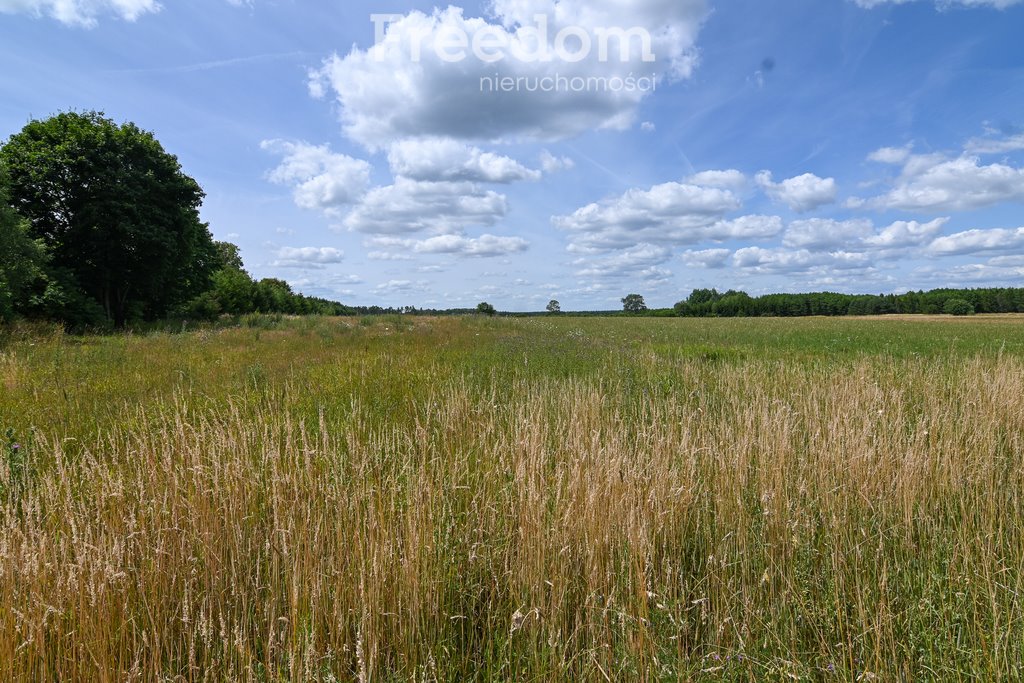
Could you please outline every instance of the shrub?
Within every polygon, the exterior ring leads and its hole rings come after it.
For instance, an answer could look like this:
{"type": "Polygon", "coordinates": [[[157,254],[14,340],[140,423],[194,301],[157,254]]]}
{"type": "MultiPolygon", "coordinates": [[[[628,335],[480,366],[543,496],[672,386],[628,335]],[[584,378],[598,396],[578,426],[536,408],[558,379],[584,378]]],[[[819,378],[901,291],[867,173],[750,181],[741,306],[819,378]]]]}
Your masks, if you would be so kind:
{"type": "Polygon", "coordinates": [[[945,314],[956,316],[966,316],[974,314],[975,310],[973,305],[969,302],[960,298],[952,298],[945,302],[943,310],[945,314]]]}

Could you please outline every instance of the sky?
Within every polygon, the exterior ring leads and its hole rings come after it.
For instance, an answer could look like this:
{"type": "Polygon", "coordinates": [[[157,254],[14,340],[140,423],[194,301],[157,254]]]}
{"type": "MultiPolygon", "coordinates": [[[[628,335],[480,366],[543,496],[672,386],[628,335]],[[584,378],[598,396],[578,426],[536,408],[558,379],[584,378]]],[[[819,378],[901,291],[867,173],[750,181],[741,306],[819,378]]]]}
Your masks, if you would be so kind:
{"type": "Polygon", "coordinates": [[[941,287],[1024,286],[1024,0],[493,0],[446,5],[393,0],[0,0],[0,141],[32,120],[68,110],[96,110],[151,131],[207,193],[202,213],[216,239],[237,243],[252,275],[285,279],[301,292],[357,305],[461,307],[488,301],[501,310],[540,311],[554,298],[567,310],[615,309],[626,294],[640,293],[651,307],[668,307],[696,288],[741,289],[752,294],[811,291],[886,293],[941,287]]]}

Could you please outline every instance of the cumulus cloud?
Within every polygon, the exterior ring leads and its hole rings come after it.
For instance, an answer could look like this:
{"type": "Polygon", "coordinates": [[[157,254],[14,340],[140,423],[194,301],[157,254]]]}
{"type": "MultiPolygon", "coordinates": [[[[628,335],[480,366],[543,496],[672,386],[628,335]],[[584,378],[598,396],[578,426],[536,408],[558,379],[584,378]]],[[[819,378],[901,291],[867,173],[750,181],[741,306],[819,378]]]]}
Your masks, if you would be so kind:
{"type": "Polygon", "coordinates": [[[890,250],[921,246],[935,237],[948,222],[949,218],[940,218],[926,223],[915,221],[899,221],[895,222],[863,240],[863,245],[869,248],[885,250],[890,250]]]}
{"type": "Polygon", "coordinates": [[[995,205],[1003,202],[1024,200],[1024,169],[1001,164],[982,165],[977,156],[965,155],[952,159],[940,154],[909,156],[901,173],[888,193],[868,200],[855,199],[851,205],[884,210],[895,209],[910,211],[934,210],[939,211],[965,211],[995,205]]]}
{"type": "Polygon", "coordinates": [[[326,265],[342,263],[344,256],[344,251],[331,247],[283,247],[277,251],[277,259],[272,265],[276,267],[297,268],[321,268],[326,265]]]}
{"type": "Polygon", "coordinates": [[[784,203],[796,212],[806,212],[834,202],[838,192],[838,187],[834,178],[822,178],[810,173],[787,179],[779,183],[774,183],[771,171],[762,171],[756,175],[755,180],[765,193],[774,200],[784,203]]]}
{"type": "Polygon", "coordinates": [[[632,126],[637,107],[662,78],[688,78],[697,64],[696,38],[708,10],[706,0],[639,0],[629,3],[583,0],[497,0],[490,6],[496,22],[465,16],[461,8],[451,7],[428,14],[416,11],[397,18],[381,30],[380,42],[367,49],[354,49],[345,56],[334,54],[310,75],[310,92],[316,97],[334,96],[339,103],[343,128],[350,137],[375,150],[395,139],[430,136],[477,140],[559,139],[593,129],[626,129],[632,126]],[[593,79],[581,92],[561,86],[547,93],[528,83],[554,77],[593,79]],[[652,36],[648,49],[634,35],[601,37],[599,30],[607,27],[640,28],[652,36]],[[646,88],[611,87],[609,79],[632,76],[656,79],[646,88]],[[510,91],[481,85],[509,78],[518,85],[510,91]],[[583,34],[564,34],[560,46],[557,38],[563,30],[574,26],[584,29],[583,34]],[[544,15],[548,30],[543,32],[534,17],[544,15]],[[565,46],[569,58],[561,59],[555,49],[565,46]],[[601,44],[606,45],[606,60],[600,60],[601,44]],[[589,54],[582,50],[584,40],[591,42],[589,54]],[[465,36],[470,45],[459,43],[465,36]]]}
{"type": "Polygon", "coordinates": [[[326,145],[317,146],[301,141],[268,140],[262,143],[262,148],[283,157],[280,165],[268,173],[268,179],[274,183],[292,187],[295,202],[300,208],[322,210],[328,213],[336,213],[339,207],[355,203],[363,195],[369,183],[371,167],[367,162],[334,152],[326,145]]]}
{"type": "Polygon", "coordinates": [[[788,226],[783,238],[783,245],[788,247],[816,251],[842,250],[847,251],[877,251],[889,256],[895,256],[897,251],[925,245],[939,233],[949,219],[941,218],[925,223],[914,221],[898,221],[878,230],[871,220],[863,219],[840,220],[813,218],[807,220],[795,221],[788,226]]]}
{"type": "Polygon", "coordinates": [[[972,254],[990,252],[1007,252],[1024,250],[1024,228],[1016,229],[975,229],[940,237],[933,241],[928,249],[930,254],[942,256],[972,254]]]}
{"type": "Polygon", "coordinates": [[[896,165],[900,165],[906,162],[911,155],[911,148],[909,147],[884,147],[877,150],[868,155],[868,160],[879,163],[896,165]]]}
{"type": "Polygon", "coordinates": [[[973,263],[956,265],[951,267],[927,267],[916,269],[915,275],[943,287],[948,287],[952,283],[961,283],[974,285],[1019,287],[1020,280],[1024,275],[1024,260],[1013,261],[998,257],[989,259],[983,263],[973,263]]]}
{"type": "Polygon", "coordinates": [[[547,150],[543,150],[540,155],[540,159],[542,168],[545,173],[549,174],[564,170],[570,170],[575,167],[575,163],[570,157],[557,157],[547,150]]]}
{"type": "Polygon", "coordinates": [[[529,241],[518,237],[500,236],[485,234],[477,238],[468,237],[463,235],[439,235],[421,240],[387,237],[380,237],[370,240],[370,244],[391,249],[401,249],[420,254],[440,254],[479,258],[491,258],[505,256],[526,251],[529,247],[529,241]]]}
{"type": "Polygon", "coordinates": [[[412,138],[392,143],[387,157],[393,174],[421,181],[473,181],[504,184],[522,181],[535,181],[541,179],[541,172],[531,169],[508,157],[485,151],[450,138],[412,138]]]}
{"type": "Polygon", "coordinates": [[[595,251],[628,248],[639,243],[658,244],[694,244],[708,240],[724,240],[736,237],[765,237],[777,234],[782,230],[781,220],[775,217],[752,216],[726,221],[724,215],[740,208],[742,203],[732,191],[683,183],[670,182],[652,187],[648,190],[632,189],[620,196],[585,206],[568,215],[553,217],[555,227],[571,233],[572,249],[578,251],[595,251]]]}
{"type": "Polygon", "coordinates": [[[412,281],[395,279],[382,283],[376,286],[373,291],[378,294],[389,294],[398,292],[409,291],[414,287],[414,283],[412,281]]]}
{"type": "Polygon", "coordinates": [[[821,250],[833,249],[853,243],[859,242],[874,233],[874,226],[870,220],[855,220],[839,221],[831,219],[814,218],[806,220],[796,221],[788,226],[783,238],[783,244],[788,247],[821,250]]]}
{"type": "Polygon", "coordinates": [[[506,216],[507,200],[504,195],[482,189],[479,185],[469,182],[438,182],[418,181],[399,176],[393,185],[374,188],[368,192],[362,200],[341,223],[348,230],[369,234],[397,235],[427,232],[438,234],[457,234],[471,227],[487,227],[495,224],[506,216]]]}
{"type": "Polygon", "coordinates": [[[736,251],[733,257],[733,266],[757,274],[831,273],[835,271],[868,269],[872,267],[872,260],[867,254],[842,251],[826,252],[817,252],[804,249],[794,250],[782,248],[769,249],[758,247],[746,247],[736,251]]]}
{"type": "Polygon", "coordinates": [[[724,268],[733,252],[728,249],[708,249],[706,250],[688,250],[682,253],[682,260],[687,266],[697,268],[724,268]]]}
{"type": "Polygon", "coordinates": [[[672,255],[671,250],[665,247],[649,244],[639,244],[609,256],[597,259],[579,259],[573,264],[580,268],[575,272],[579,277],[598,278],[626,278],[659,281],[672,276],[671,272],[658,266],[669,260],[672,255]]]}
{"type": "Polygon", "coordinates": [[[485,234],[477,238],[473,238],[456,235],[444,235],[432,237],[417,243],[412,247],[417,253],[436,254],[452,254],[471,257],[498,257],[526,251],[530,244],[523,238],[485,234]]]}
{"type": "Polygon", "coordinates": [[[728,170],[711,170],[700,172],[690,176],[687,180],[691,184],[707,187],[712,187],[737,191],[742,189],[746,186],[747,180],[745,175],[737,170],[732,169],[728,170]]]}

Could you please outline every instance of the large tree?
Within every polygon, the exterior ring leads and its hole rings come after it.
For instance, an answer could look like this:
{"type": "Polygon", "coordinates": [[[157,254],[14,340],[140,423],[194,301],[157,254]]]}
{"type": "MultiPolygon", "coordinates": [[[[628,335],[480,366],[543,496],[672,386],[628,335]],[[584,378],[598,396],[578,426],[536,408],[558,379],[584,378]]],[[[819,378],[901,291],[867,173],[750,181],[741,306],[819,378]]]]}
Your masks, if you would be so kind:
{"type": "Polygon", "coordinates": [[[21,314],[29,307],[32,288],[41,282],[42,278],[41,268],[44,262],[44,252],[42,244],[31,238],[29,224],[8,205],[6,183],[4,169],[0,165],[0,321],[8,320],[17,313],[21,314]]]}
{"type": "Polygon", "coordinates": [[[623,310],[628,313],[639,313],[646,312],[648,309],[642,296],[638,294],[629,294],[621,300],[623,305],[623,310]]]}
{"type": "Polygon", "coordinates": [[[44,120],[33,120],[0,148],[0,161],[8,170],[12,206],[30,221],[32,236],[43,241],[50,253],[50,268],[66,291],[80,292],[100,305],[109,320],[120,326],[133,317],[158,317],[204,290],[219,259],[208,228],[198,216],[204,194],[197,182],[183,173],[177,158],[166,152],[154,136],[130,123],[119,125],[98,112],[66,112],[44,120]]]}

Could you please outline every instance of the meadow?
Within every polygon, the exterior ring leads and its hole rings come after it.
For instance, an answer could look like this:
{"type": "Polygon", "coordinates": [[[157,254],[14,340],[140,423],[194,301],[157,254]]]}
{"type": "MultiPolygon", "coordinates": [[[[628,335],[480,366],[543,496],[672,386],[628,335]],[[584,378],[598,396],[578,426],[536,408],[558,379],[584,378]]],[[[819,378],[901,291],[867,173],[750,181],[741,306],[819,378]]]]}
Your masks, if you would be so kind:
{"type": "Polygon", "coordinates": [[[841,319],[453,318],[290,318],[253,316],[232,327],[77,338],[55,329],[8,329],[0,337],[0,578],[0,681],[918,681],[1019,680],[1024,652],[1024,316],[841,319]]]}

